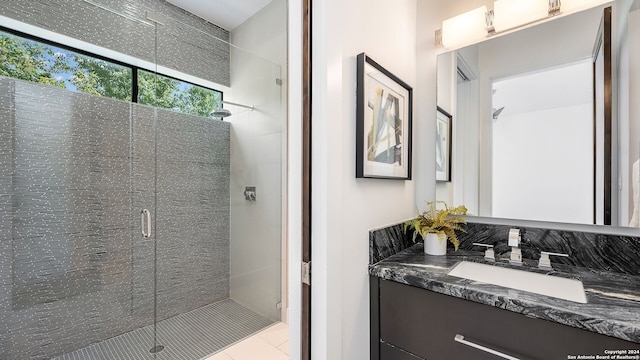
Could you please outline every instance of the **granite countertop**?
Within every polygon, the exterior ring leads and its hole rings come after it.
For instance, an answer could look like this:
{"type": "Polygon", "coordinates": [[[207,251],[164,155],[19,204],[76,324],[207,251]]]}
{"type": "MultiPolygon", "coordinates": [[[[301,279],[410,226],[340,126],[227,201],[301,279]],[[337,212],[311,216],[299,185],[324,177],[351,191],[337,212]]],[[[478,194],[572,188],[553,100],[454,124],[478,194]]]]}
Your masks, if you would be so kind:
{"type": "Polygon", "coordinates": [[[535,318],[543,319],[637,343],[640,343],[640,276],[634,276],[588,269],[574,266],[553,264],[554,270],[544,271],[537,268],[537,262],[524,259],[524,266],[513,266],[508,264],[508,259],[498,257],[495,263],[484,260],[482,252],[463,250],[455,252],[451,250],[444,256],[432,256],[423,253],[423,244],[419,243],[379,262],[369,266],[369,274],[385,279],[476,302],[493,306],[535,318]],[[569,301],[451,276],[447,274],[457,263],[463,260],[490,264],[548,274],[552,276],[568,277],[582,280],[587,299],[586,304],[569,301]]]}

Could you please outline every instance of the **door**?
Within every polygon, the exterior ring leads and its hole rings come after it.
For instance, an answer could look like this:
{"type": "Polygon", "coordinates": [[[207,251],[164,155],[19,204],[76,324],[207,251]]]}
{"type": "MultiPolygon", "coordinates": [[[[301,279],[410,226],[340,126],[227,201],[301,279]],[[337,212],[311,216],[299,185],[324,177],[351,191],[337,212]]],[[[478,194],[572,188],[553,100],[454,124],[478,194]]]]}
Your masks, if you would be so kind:
{"type": "Polygon", "coordinates": [[[281,196],[281,155],[279,143],[282,132],[280,67],[251,53],[241,50],[172,18],[164,18],[156,26],[156,53],[163,58],[174,46],[176,28],[200,46],[210,49],[214,55],[200,61],[199,68],[211,67],[227,51],[232,88],[223,92],[167,76],[172,70],[158,66],[157,72],[139,72],[140,83],[154,86],[152,93],[140,94],[133,126],[134,162],[138,198],[136,221],[141,222],[139,236],[150,227],[141,221],[150,219],[151,230],[147,239],[141,238],[138,249],[141,257],[152,261],[138,260],[142,305],[149,306],[146,291],[153,292],[153,324],[154,343],[151,351],[157,359],[203,358],[279,320],[280,288],[281,196]],[[228,114],[223,120],[210,115],[222,106],[223,94],[228,114]]]}
{"type": "MultiPolygon", "coordinates": [[[[186,349],[195,337],[211,336],[211,340],[202,339],[203,346],[213,341],[214,324],[202,324],[192,318],[200,313],[218,313],[220,309],[217,304],[229,297],[230,242],[229,183],[230,146],[229,137],[230,124],[209,118],[178,113],[170,110],[154,109],[156,116],[155,137],[156,141],[155,164],[154,232],[155,238],[155,267],[156,346],[167,346],[167,351],[175,351],[177,347],[186,347],[179,352],[183,355],[195,350],[186,349]],[[178,324],[187,325],[186,329],[179,330],[178,324]]],[[[207,353],[193,353],[192,358],[200,358],[207,353]]]]}
{"type": "Polygon", "coordinates": [[[153,332],[143,328],[153,322],[154,283],[146,284],[144,278],[153,273],[153,259],[146,247],[152,243],[140,235],[141,208],[152,208],[153,190],[136,192],[150,181],[142,174],[143,158],[134,163],[134,144],[141,151],[150,146],[132,138],[132,129],[153,123],[153,112],[142,112],[131,101],[132,67],[115,58],[105,58],[99,51],[76,40],[86,35],[102,34],[107,39],[117,38],[117,43],[108,45],[127,47],[128,39],[153,37],[153,26],[131,20],[91,2],[56,2],[38,3],[47,7],[46,12],[37,6],[20,8],[20,2],[2,4],[1,14],[24,22],[3,20],[2,50],[13,47],[12,56],[23,65],[36,58],[34,69],[40,71],[41,76],[31,76],[28,67],[0,81],[0,359],[99,358],[120,359],[124,352],[115,352],[122,340],[119,335],[131,333],[144,351],[139,359],[151,358],[149,351],[154,345],[153,332]],[[54,14],[69,14],[64,19],[91,19],[86,23],[97,24],[98,19],[111,26],[97,31],[78,26],[70,26],[54,14]],[[138,263],[147,267],[145,274],[138,263]],[[109,37],[114,28],[117,36],[109,37]]]}
{"type": "Polygon", "coordinates": [[[151,107],[136,104],[132,104],[131,117],[131,210],[130,214],[131,232],[131,267],[132,271],[131,292],[131,310],[132,320],[136,322],[135,326],[143,343],[136,347],[136,353],[144,358],[152,359],[154,354],[160,350],[156,345],[156,331],[155,327],[156,307],[156,225],[155,221],[156,217],[155,140],[155,125],[157,110],[151,107]]]}

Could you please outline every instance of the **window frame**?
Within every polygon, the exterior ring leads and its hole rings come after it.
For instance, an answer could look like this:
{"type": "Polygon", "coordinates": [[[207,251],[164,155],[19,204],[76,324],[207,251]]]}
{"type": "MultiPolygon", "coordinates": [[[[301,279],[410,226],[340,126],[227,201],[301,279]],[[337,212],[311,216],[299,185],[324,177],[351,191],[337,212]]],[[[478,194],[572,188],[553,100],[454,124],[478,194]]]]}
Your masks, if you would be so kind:
{"type": "MultiPolygon", "coordinates": [[[[91,52],[66,45],[17,30],[0,25],[0,32],[4,32],[25,39],[77,53],[81,55],[108,62],[117,65],[131,69],[131,98],[130,102],[134,103],[138,103],[139,87],[139,71],[144,71],[167,78],[215,92],[219,93],[221,104],[224,100],[224,92],[220,90],[201,85],[173,76],[162,73],[155,70],[151,70],[137,66],[101,55],[91,52]]],[[[173,109],[166,109],[172,111],[176,111],[173,109]]],[[[76,91],[81,93],[83,91],[76,91]]],[[[158,107],[164,109],[166,108],[158,107]]]]}

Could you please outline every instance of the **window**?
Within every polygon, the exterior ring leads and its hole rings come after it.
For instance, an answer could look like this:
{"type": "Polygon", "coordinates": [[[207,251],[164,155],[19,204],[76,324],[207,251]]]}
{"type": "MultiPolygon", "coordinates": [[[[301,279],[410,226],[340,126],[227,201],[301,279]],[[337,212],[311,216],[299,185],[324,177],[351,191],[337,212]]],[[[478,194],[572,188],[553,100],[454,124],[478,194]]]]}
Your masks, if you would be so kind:
{"type": "Polygon", "coordinates": [[[8,77],[50,85],[76,91],[168,109],[179,112],[206,117],[210,117],[211,112],[222,104],[222,92],[206,88],[124,64],[119,64],[94,56],[86,55],[57,46],[0,31],[0,76],[8,77]],[[134,90],[138,98],[133,98],[134,90]],[[133,82],[136,73],[137,82],[133,82]]]}
{"type": "Polygon", "coordinates": [[[84,55],[69,50],[20,37],[4,32],[0,32],[0,75],[8,77],[61,87],[66,89],[128,101],[132,101],[132,68],[120,65],[97,58],[84,55]]]}
{"type": "Polygon", "coordinates": [[[138,102],[142,104],[154,106],[194,115],[209,117],[213,110],[221,106],[222,96],[221,92],[209,89],[178,80],[165,76],[142,70],[138,70],[138,102]]]}

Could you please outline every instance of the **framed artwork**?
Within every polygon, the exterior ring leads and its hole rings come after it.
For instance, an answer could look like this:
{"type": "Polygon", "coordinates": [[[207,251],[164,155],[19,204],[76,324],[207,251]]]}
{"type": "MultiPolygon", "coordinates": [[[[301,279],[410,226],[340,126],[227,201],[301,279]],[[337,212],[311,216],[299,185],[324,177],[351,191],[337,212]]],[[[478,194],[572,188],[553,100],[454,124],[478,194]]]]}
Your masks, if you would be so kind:
{"type": "Polygon", "coordinates": [[[452,142],[452,116],[441,108],[437,106],[436,137],[436,181],[447,182],[451,181],[451,164],[452,142]]]}
{"type": "Polygon", "coordinates": [[[357,120],[356,131],[356,178],[377,178],[407,180],[411,180],[412,94],[412,88],[366,55],[362,53],[357,56],[357,107],[356,116],[357,120]]]}

